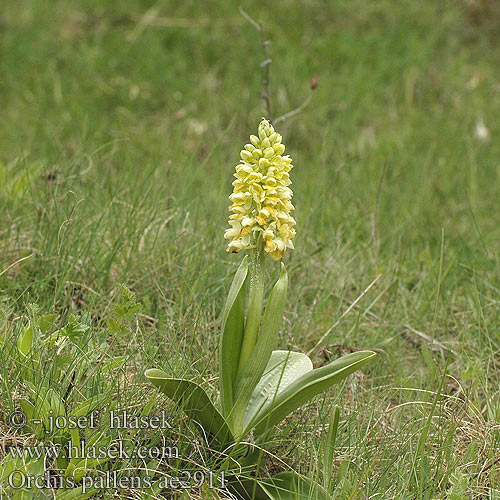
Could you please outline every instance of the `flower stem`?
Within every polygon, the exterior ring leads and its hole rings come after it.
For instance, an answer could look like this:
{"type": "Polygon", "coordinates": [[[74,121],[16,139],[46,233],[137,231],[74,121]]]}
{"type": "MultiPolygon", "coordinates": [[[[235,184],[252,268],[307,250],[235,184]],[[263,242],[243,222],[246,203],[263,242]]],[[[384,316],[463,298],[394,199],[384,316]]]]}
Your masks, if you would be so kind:
{"type": "Polygon", "coordinates": [[[257,341],[261,318],[264,296],[264,251],[262,242],[259,242],[256,248],[251,251],[250,262],[250,273],[249,302],[243,339],[239,362],[238,371],[241,371],[247,362],[257,341]]]}

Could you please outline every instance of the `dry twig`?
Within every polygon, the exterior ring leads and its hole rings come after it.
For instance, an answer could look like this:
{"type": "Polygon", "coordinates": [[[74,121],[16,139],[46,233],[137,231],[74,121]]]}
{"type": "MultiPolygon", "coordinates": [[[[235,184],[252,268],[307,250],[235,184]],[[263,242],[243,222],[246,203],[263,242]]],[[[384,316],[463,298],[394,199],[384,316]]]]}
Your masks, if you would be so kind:
{"type": "Polygon", "coordinates": [[[263,68],[263,76],[261,94],[263,100],[267,118],[272,124],[276,124],[286,120],[286,119],[299,113],[308,105],[312,98],[313,92],[317,87],[318,83],[316,75],[311,77],[310,93],[303,103],[296,108],[284,114],[273,120],[272,116],[272,112],[270,92],[270,66],[273,60],[269,57],[268,50],[268,46],[271,42],[267,40],[263,26],[252,18],[240,7],[239,11],[244,18],[259,32],[264,58],[263,62],[259,65],[263,68]]]}

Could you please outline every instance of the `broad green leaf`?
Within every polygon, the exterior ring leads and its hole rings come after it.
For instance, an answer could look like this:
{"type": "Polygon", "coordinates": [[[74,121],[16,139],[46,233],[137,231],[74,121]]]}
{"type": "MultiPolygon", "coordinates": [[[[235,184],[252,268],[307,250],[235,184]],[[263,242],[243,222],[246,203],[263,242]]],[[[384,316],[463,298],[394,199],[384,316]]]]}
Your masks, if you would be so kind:
{"type": "Polygon", "coordinates": [[[280,276],[273,288],[267,302],[257,342],[248,361],[241,372],[238,376],[235,383],[235,401],[231,416],[234,423],[234,429],[235,433],[239,434],[243,431],[245,412],[254,390],[262,376],[267,366],[277,339],[280,326],[282,322],[288,284],[288,277],[284,265],[282,265],[280,276]]]}
{"type": "MultiPolygon", "coordinates": [[[[43,428],[48,429],[50,428],[50,419],[56,420],[55,419],[60,416],[66,416],[66,413],[63,401],[57,392],[53,389],[45,385],[37,386],[27,381],[26,384],[33,394],[33,408],[31,411],[32,417],[42,418],[43,427],[38,428],[38,433],[43,435],[43,428]]],[[[52,429],[56,432],[63,432],[63,429],[52,429]]],[[[25,402],[24,406],[29,407],[25,402]]]]}
{"type": "Polygon", "coordinates": [[[359,351],[342,357],[325,366],[306,373],[290,385],[272,402],[265,405],[259,412],[254,420],[255,434],[259,436],[279,422],[293,411],[301,406],[318,394],[329,388],[332,385],[341,381],[358,369],[376,355],[373,351],[359,351]]]}
{"type": "Polygon", "coordinates": [[[269,496],[262,488],[256,480],[243,479],[238,477],[232,477],[228,479],[227,489],[232,493],[233,497],[243,500],[269,500],[269,496]]]}
{"type": "Polygon", "coordinates": [[[163,371],[156,369],[148,369],[145,374],[148,379],[179,406],[189,418],[200,425],[207,434],[220,444],[224,445],[232,440],[231,433],[223,417],[211,402],[207,394],[200,386],[193,382],[180,379],[171,378],[163,371]]]}
{"type": "Polygon", "coordinates": [[[38,327],[39,327],[42,334],[45,334],[54,324],[57,318],[57,314],[47,314],[39,317],[37,321],[38,327]]]}
{"type": "Polygon", "coordinates": [[[76,427],[69,430],[70,434],[70,439],[73,449],[80,450],[81,448],[81,444],[80,433],[77,427],[76,427]]]}
{"type": "Polygon", "coordinates": [[[19,403],[24,414],[25,414],[28,423],[32,420],[34,413],[34,405],[30,402],[26,400],[20,400],[19,403]]]}
{"type": "Polygon", "coordinates": [[[17,346],[20,353],[26,357],[31,349],[33,341],[33,329],[31,325],[23,330],[17,341],[17,346]]]}
{"type": "MultiPolygon", "coordinates": [[[[6,481],[11,474],[16,471],[20,471],[24,473],[28,473],[33,467],[36,467],[36,463],[38,459],[30,457],[27,451],[24,451],[24,457],[13,456],[12,451],[8,453],[0,464],[0,484],[2,481],[6,481]]],[[[13,481],[16,485],[18,482],[17,478],[13,478],[13,481]]],[[[43,464],[43,458],[42,460],[42,466],[43,464]]]]}
{"type": "Polygon", "coordinates": [[[220,384],[222,404],[224,414],[228,415],[233,404],[233,385],[236,377],[242,342],[244,329],[245,313],[246,285],[248,272],[248,258],[245,257],[239,267],[233,279],[224,308],[222,322],[222,334],[220,348],[220,384]]]}
{"type": "MultiPolygon", "coordinates": [[[[57,392],[53,389],[49,388],[46,394],[46,401],[50,407],[47,412],[47,405],[43,404],[41,408],[41,415],[46,429],[50,429],[50,418],[52,418],[54,422],[56,418],[60,416],[66,416],[65,406],[61,398],[57,392]]],[[[54,435],[65,435],[65,429],[56,428],[52,430],[54,435]]]]}
{"type": "Polygon", "coordinates": [[[100,406],[110,398],[106,395],[96,395],[90,397],[71,411],[69,414],[77,418],[88,415],[89,414],[100,406]]]}
{"type": "Polygon", "coordinates": [[[313,369],[312,363],[308,356],[302,353],[289,351],[280,350],[273,351],[262,377],[255,388],[250,399],[245,412],[244,422],[245,428],[263,407],[266,403],[270,402],[275,398],[287,387],[298,378],[313,369]]]}
{"type": "Polygon", "coordinates": [[[47,398],[49,402],[52,412],[52,416],[55,418],[59,416],[65,416],[66,414],[65,408],[62,399],[57,392],[53,388],[49,388],[47,392],[47,398]]]}
{"type": "Polygon", "coordinates": [[[86,441],[82,441],[83,445],[83,453],[80,449],[70,461],[64,472],[64,477],[73,476],[76,482],[78,482],[85,476],[87,472],[109,461],[110,457],[99,458],[93,458],[98,454],[98,450],[109,449],[110,444],[112,441],[111,436],[105,434],[101,432],[94,432],[86,441]]]}

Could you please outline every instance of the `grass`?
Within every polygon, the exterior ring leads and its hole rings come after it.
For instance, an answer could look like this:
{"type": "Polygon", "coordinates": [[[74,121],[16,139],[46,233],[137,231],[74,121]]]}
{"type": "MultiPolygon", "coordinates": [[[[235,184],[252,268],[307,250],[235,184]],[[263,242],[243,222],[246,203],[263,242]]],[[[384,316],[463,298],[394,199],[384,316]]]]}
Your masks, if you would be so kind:
{"type": "MultiPolygon", "coordinates": [[[[339,390],[317,398],[312,405],[288,418],[275,452],[285,463],[323,482],[322,442],[326,437],[333,402],[341,409],[332,467],[332,495],[338,499],[500,499],[500,358],[499,163],[500,152],[499,19],[493,2],[378,1],[284,1],[273,7],[269,2],[247,1],[241,6],[263,24],[271,44],[271,101],[275,115],[286,113],[307,98],[312,74],[320,82],[308,107],[278,126],[295,164],[292,174],[297,224],[296,250],[286,256],[291,283],[280,347],[308,352],[330,328],[326,341],[311,353],[316,366],[352,348],[379,348],[380,355],[339,390]],[[348,308],[378,275],[378,280],[346,314],[348,308]],[[481,140],[476,129],[484,122],[489,138],[481,140]]],[[[7,428],[5,416],[29,395],[28,378],[38,391],[46,384],[59,392],[68,410],[99,393],[109,397],[107,408],[128,408],[137,414],[156,393],[143,379],[144,368],[158,366],[176,375],[196,378],[214,396],[220,310],[239,257],[227,255],[223,238],[232,173],[238,154],[262,116],[260,42],[257,31],[238,13],[239,2],[182,2],[28,1],[5,4],[1,14],[0,104],[4,126],[0,129],[0,268],[1,314],[0,429],[5,442],[35,442],[28,434],[7,428]],[[58,315],[50,331],[34,339],[41,366],[26,366],[17,358],[16,341],[28,323],[49,312],[58,315]],[[66,325],[72,318],[88,327],[57,351],[44,343],[44,336],[66,325]],[[142,310],[116,319],[122,282],[135,293],[142,310]]],[[[163,471],[181,470],[191,464],[215,466],[197,434],[160,396],[153,409],[167,408],[174,416],[182,458],[161,466],[163,471]]],[[[137,469],[139,463],[122,460],[108,466],[113,470],[137,469]]],[[[275,457],[265,460],[268,471],[284,467],[275,457]]],[[[148,444],[161,437],[147,432],[140,438],[148,444]]],[[[127,491],[128,498],[148,498],[144,492],[127,491]]]]}

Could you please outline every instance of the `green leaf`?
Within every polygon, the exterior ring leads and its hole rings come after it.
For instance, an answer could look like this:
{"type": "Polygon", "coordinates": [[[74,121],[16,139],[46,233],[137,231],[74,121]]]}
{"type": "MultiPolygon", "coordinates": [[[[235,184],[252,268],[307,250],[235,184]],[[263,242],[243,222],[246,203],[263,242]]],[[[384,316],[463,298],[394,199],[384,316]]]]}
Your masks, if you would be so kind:
{"type": "Polygon", "coordinates": [[[83,323],[79,321],[72,317],[67,324],[60,332],[61,335],[69,337],[70,339],[74,341],[78,339],[84,335],[87,330],[89,330],[90,326],[83,323]]]}
{"type": "Polygon", "coordinates": [[[241,263],[235,275],[231,285],[223,312],[222,327],[222,334],[220,348],[220,382],[222,405],[224,414],[228,416],[233,404],[233,385],[237,372],[243,336],[245,316],[245,310],[246,286],[248,271],[248,259],[246,256],[241,263]]]}
{"type": "Polygon", "coordinates": [[[111,334],[115,334],[120,333],[123,331],[123,326],[117,319],[110,317],[107,320],[107,326],[111,334]]]}
{"type": "Polygon", "coordinates": [[[53,417],[55,418],[59,416],[65,416],[66,414],[65,408],[62,399],[57,392],[53,388],[49,388],[47,392],[47,398],[49,402],[53,417]]]}
{"type": "Polygon", "coordinates": [[[57,314],[47,314],[39,317],[37,321],[38,327],[39,327],[42,334],[45,334],[54,324],[57,318],[57,314]]]}
{"type": "Polygon", "coordinates": [[[121,285],[121,304],[114,306],[113,312],[116,318],[115,319],[124,326],[123,322],[129,322],[135,320],[135,315],[139,313],[141,309],[141,304],[136,301],[136,295],[124,285],[121,285]]]}
{"type": "Polygon", "coordinates": [[[34,414],[34,405],[30,402],[26,400],[20,400],[19,403],[20,406],[27,419],[28,424],[32,419],[34,414]]]}
{"type": "Polygon", "coordinates": [[[314,369],[312,363],[308,356],[302,353],[289,351],[279,350],[272,353],[263,375],[254,390],[245,411],[244,424],[247,428],[252,420],[263,407],[266,403],[270,402],[274,399],[288,386],[301,376],[314,369]]]}
{"type": "Polygon", "coordinates": [[[23,330],[17,341],[17,346],[19,351],[23,356],[27,356],[32,346],[33,340],[33,329],[31,325],[23,330]]]}
{"type": "Polygon", "coordinates": [[[71,411],[70,415],[77,418],[89,415],[93,411],[104,404],[110,397],[106,395],[95,395],[90,397],[71,411]]]}
{"type": "Polygon", "coordinates": [[[79,482],[88,472],[109,461],[111,457],[100,458],[100,454],[96,453],[97,450],[109,449],[110,444],[112,440],[111,436],[105,434],[99,431],[97,431],[87,437],[88,438],[83,442],[83,453],[79,450],[73,458],[72,457],[64,472],[64,477],[72,476],[76,482],[79,482]],[[89,458],[95,456],[99,454],[99,458],[89,458]]]}
{"type": "Polygon", "coordinates": [[[208,435],[222,446],[233,440],[231,434],[226,422],[222,416],[212,403],[206,393],[200,386],[193,382],[180,379],[171,378],[163,371],[156,369],[148,369],[145,374],[148,379],[179,406],[190,419],[199,424],[208,435]]]}
{"type": "MultiPolygon", "coordinates": [[[[31,419],[37,418],[41,418],[43,425],[38,428],[38,434],[43,436],[43,429],[50,429],[50,418],[55,419],[60,416],[66,416],[66,413],[63,401],[57,392],[53,389],[45,385],[37,386],[29,382],[25,382],[27,386],[33,394],[33,404],[29,403],[25,403],[21,405],[23,409],[28,408],[31,415],[31,419]]],[[[53,429],[54,433],[64,433],[63,429],[53,429]]]]}
{"type": "Polygon", "coordinates": [[[341,381],[358,369],[377,354],[371,351],[359,351],[342,357],[323,367],[311,371],[303,375],[280,393],[274,401],[265,405],[260,411],[256,417],[254,423],[256,435],[261,435],[280,421],[293,411],[301,406],[318,394],[329,388],[332,385],[341,381]]]}
{"type": "Polygon", "coordinates": [[[327,490],[329,489],[331,483],[334,458],[334,451],[338,428],[340,415],[340,410],[338,406],[335,406],[330,417],[329,425],[327,437],[324,443],[323,475],[324,479],[324,484],[327,490]]]}
{"type": "Polygon", "coordinates": [[[246,410],[253,393],[267,366],[277,339],[278,334],[282,321],[286,298],[288,283],[288,278],[286,270],[282,263],[280,276],[273,288],[268,300],[265,311],[257,342],[248,361],[239,375],[235,383],[235,403],[232,412],[232,419],[234,423],[234,431],[238,434],[242,432],[244,428],[244,419],[246,410]]]}

